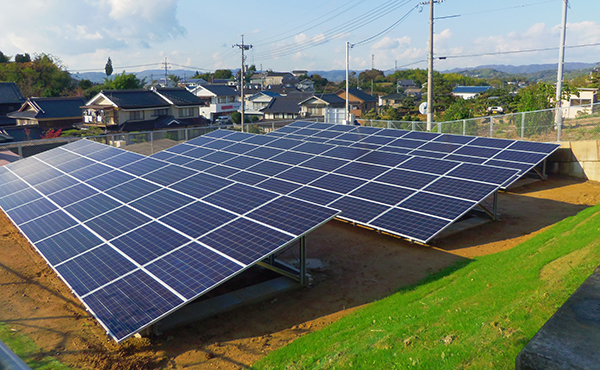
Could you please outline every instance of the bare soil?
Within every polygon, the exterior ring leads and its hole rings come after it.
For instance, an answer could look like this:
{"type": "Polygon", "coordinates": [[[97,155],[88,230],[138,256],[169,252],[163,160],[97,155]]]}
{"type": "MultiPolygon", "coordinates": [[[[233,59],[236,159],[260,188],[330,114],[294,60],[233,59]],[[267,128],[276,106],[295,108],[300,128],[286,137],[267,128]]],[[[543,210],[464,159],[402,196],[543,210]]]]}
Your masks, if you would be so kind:
{"type": "MultiPolygon", "coordinates": [[[[272,351],[307,333],[320,329],[364,305],[387,296],[404,286],[416,283],[428,275],[464,258],[475,258],[511,248],[547,227],[590,206],[600,203],[600,183],[563,178],[550,178],[499,194],[500,220],[483,225],[435,242],[433,246],[421,246],[338,221],[332,221],[308,235],[308,256],[315,265],[309,271],[313,278],[312,286],[282,294],[271,300],[228,312],[183,328],[175,329],[153,338],[132,338],[119,345],[106,336],[101,326],[87,314],[83,307],[2,212],[0,215],[0,322],[33,339],[40,348],[40,352],[27,354],[27,358],[36,359],[49,355],[70,366],[86,369],[243,369],[272,351]]],[[[290,253],[281,257],[294,259],[290,253]]]]}

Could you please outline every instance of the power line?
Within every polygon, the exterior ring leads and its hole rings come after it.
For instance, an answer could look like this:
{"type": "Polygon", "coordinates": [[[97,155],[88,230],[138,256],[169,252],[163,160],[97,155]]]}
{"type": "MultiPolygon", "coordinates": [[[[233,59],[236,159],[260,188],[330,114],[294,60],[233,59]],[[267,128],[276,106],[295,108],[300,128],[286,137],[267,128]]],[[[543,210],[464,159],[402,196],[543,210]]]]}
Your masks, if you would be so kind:
{"type": "Polygon", "coordinates": [[[419,7],[419,5],[417,5],[411,9],[402,17],[397,21],[387,28],[377,34],[354,44],[354,46],[360,46],[367,43],[372,40],[390,31],[407,18],[413,11],[419,7]]]}
{"type": "MultiPolygon", "coordinates": [[[[487,56],[509,54],[514,54],[535,52],[548,51],[554,51],[558,49],[557,47],[551,47],[547,48],[532,49],[520,50],[507,51],[499,52],[495,52],[475,54],[453,55],[444,56],[442,57],[438,57],[438,59],[463,58],[470,57],[487,56]]],[[[566,46],[566,48],[578,48],[596,46],[600,46],[600,43],[589,43],[591,44],[586,44],[566,46]]]]}

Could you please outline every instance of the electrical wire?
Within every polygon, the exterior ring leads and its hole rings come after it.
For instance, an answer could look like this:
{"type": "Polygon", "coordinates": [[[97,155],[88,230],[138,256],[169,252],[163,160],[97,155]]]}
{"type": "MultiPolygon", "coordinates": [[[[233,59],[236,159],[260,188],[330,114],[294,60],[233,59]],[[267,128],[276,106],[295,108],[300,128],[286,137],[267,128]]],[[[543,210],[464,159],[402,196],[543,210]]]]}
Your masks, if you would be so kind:
{"type": "Polygon", "coordinates": [[[353,44],[353,46],[361,46],[368,43],[373,40],[380,36],[381,36],[387,33],[393,29],[398,25],[404,21],[411,13],[419,7],[419,5],[417,5],[410,10],[406,13],[406,14],[393,24],[379,33],[368,38],[353,44]]]}

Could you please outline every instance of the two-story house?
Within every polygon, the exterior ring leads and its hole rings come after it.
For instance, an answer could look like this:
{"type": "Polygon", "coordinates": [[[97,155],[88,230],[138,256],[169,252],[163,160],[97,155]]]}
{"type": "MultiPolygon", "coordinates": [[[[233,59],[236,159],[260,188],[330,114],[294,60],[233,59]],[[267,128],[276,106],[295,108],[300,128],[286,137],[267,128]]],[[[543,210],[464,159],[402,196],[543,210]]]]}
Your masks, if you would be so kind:
{"type": "Polygon", "coordinates": [[[320,94],[318,95],[314,95],[304,100],[299,103],[301,110],[301,116],[305,117],[314,116],[325,116],[325,110],[331,108],[345,108],[345,100],[341,98],[335,94],[320,94]]]}
{"type": "Polygon", "coordinates": [[[584,115],[596,113],[600,110],[600,106],[598,106],[598,98],[597,94],[598,90],[597,88],[578,88],[578,94],[572,94],[569,98],[569,100],[563,100],[561,104],[562,108],[562,114],[564,118],[575,118],[579,115],[584,115]]]}
{"type": "Polygon", "coordinates": [[[7,115],[12,112],[17,111],[26,100],[17,86],[14,82],[0,82],[0,125],[15,125],[16,121],[8,117],[7,115]]]}
{"type": "Polygon", "coordinates": [[[209,120],[214,121],[218,117],[226,116],[229,117],[235,112],[240,110],[241,104],[238,92],[227,86],[207,84],[208,85],[200,85],[190,91],[190,92],[204,101],[204,105],[200,108],[200,115],[209,120]]]}
{"type": "Polygon", "coordinates": [[[83,106],[84,124],[111,130],[125,131],[150,130],[171,127],[206,124],[206,121],[199,117],[199,112],[205,101],[192,94],[184,88],[158,88],[154,90],[139,89],[135,90],[103,90],[91,99],[83,106]]]}
{"type": "MultiPolygon", "coordinates": [[[[356,88],[350,88],[348,92],[349,94],[348,100],[349,104],[349,109],[350,113],[358,117],[368,112],[372,109],[376,109],[377,103],[377,99],[371,95],[364,92],[356,88]]],[[[335,94],[345,101],[346,99],[346,89],[340,89],[335,94]]]]}

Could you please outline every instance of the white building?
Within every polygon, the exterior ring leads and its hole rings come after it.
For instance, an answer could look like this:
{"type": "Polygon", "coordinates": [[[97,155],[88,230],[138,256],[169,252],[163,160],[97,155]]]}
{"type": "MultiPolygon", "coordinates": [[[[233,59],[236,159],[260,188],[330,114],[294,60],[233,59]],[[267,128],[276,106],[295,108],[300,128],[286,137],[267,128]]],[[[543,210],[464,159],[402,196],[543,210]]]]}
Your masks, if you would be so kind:
{"type": "Polygon", "coordinates": [[[240,111],[241,105],[238,92],[227,86],[219,85],[200,85],[190,90],[193,94],[206,101],[209,105],[200,108],[200,115],[207,119],[213,121],[218,117],[226,116],[231,117],[233,112],[240,111]]]}

